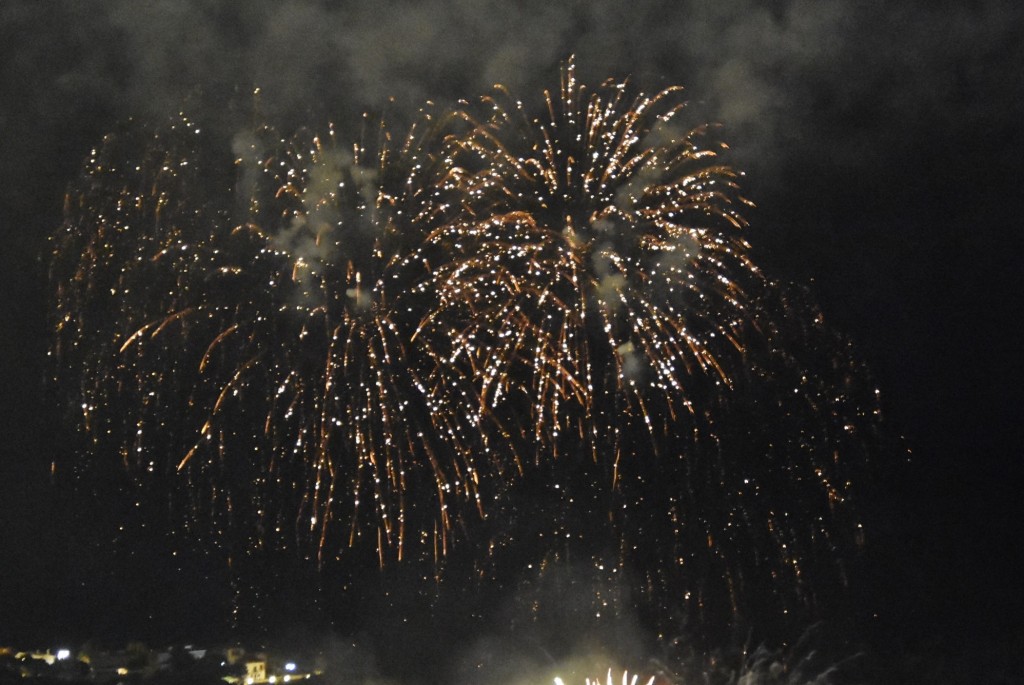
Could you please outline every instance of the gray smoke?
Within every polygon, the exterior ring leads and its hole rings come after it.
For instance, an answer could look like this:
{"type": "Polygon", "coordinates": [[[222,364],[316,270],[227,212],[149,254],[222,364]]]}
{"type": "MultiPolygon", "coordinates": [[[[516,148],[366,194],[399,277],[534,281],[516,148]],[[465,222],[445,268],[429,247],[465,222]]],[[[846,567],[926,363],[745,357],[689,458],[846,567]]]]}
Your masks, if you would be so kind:
{"type": "Polygon", "coordinates": [[[5,35],[1,119],[4,157],[38,165],[49,153],[78,152],[82,135],[101,131],[127,116],[165,116],[187,105],[213,117],[243,120],[252,114],[246,98],[258,87],[260,114],[275,122],[321,125],[328,119],[352,125],[363,110],[388,110],[400,120],[429,98],[446,102],[475,97],[502,82],[528,103],[540,104],[540,90],[557,86],[559,63],[575,53],[581,77],[589,82],[630,76],[648,89],[683,83],[701,118],[722,122],[739,155],[762,165],[784,162],[811,149],[825,149],[841,163],[850,163],[883,132],[888,143],[916,125],[953,126],[965,109],[982,126],[1020,115],[1022,46],[1015,37],[1023,11],[1009,1],[937,7],[930,3],[775,1],[700,2],[591,0],[553,3],[542,0],[428,0],[417,2],[353,2],[245,0],[10,0],[0,12],[0,25],[5,35]]]}

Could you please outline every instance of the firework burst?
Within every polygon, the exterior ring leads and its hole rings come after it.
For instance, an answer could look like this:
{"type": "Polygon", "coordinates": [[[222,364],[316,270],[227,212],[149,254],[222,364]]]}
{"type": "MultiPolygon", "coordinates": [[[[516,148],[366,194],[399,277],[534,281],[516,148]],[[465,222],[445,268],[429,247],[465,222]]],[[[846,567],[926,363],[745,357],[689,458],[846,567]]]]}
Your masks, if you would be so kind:
{"type": "Polygon", "coordinates": [[[229,515],[270,534],[258,538],[312,542],[320,557],[369,535],[381,559],[404,556],[409,541],[443,555],[452,526],[449,499],[477,502],[476,469],[460,426],[440,403],[429,371],[409,356],[408,345],[421,303],[409,302],[409,282],[427,267],[416,253],[423,232],[447,215],[446,195],[458,184],[458,173],[437,163],[423,144],[439,132],[428,116],[397,146],[382,126],[371,150],[338,144],[332,129],[323,139],[304,132],[284,141],[267,128],[235,137],[237,192],[210,193],[211,162],[200,158],[200,131],[183,118],[148,141],[112,135],[89,163],[80,192],[69,195],[67,218],[55,241],[53,269],[58,309],[56,352],[65,369],[81,378],[81,424],[97,449],[117,445],[125,465],[142,480],[175,474],[192,512],[215,518],[229,515]]]}
{"type": "MultiPolygon", "coordinates": [[[[475,170],[466,200],[469,216],[431,235],[451,255],[431,284],[444,303],[442,320],[465,319],[441,357],[462,362],[469,374],[479,378],[482,407],[500,418],[502,428],[532,442],[538,454],[558,454],[561,435],[567,434],[575,451],[583,439],[594,449],[611,438],[613,452],[622,449],[616,436],[625,422],[641,420],[653,434],[663,435],[682,413],[693,413],[693,386],[707,382],[728,387],[751,320],[744,284],[759,280],[740,232],[745,223],[735,209],[743,203],[734,184],[735,175],[703,141],[705,129],[679,130],[679,88],[630,98],[627,84],[609,82],[592,95],[576,81],[571,63],[564,72],[560,93],[546,96],[546,117],[531,120],[523,104],[504,92],[482,100],[483,117],[466,110],[460,115],[473,125],[457,157],[461,166],[475,170]]],[[[648,444],[657,450],[660,435],[648,444]]]]}
{"type": "Polygon", "coordinates": [[[777,287],[761,275],[749,256],[735,174],[720,158],[722,146],[707,144],[708,127],[681,128],[680,89],[633,95],[627,83],[608,82],[592,93],[577,83],[570,63],[557,94],[546,94],[544,114],[532,119],[526,106],[503,90],[458,114],[471,125],[454,158],[467,177],[466,215],[433,231],[427,241],[446,255],[426,286],[441,302],[419,329],[431,353],[453,377],[477,379],[475,413],[487,444],[511,446],[518,498],[498,498],[490,540],[489,574],[526,555],[542,570],[554,560],[588,563],[606,580],[632,575],[655,604],[686,607],[698,616],[747,611],[745,596],[786,612],[793,597],[830,574],[810,558],[831,557],[860,531],[848,511],[849,465],[863,458],[860,429],[875,420],[876,399],[859,386],[868,377],[806,299],[777,287]],[[829,383],[858,384],[854,400],[829,383]],[[832,429],[838,422],[853,438],[832,429]]]}
{"type": "MultiPolygon", "coordinates": [[[[438,578],[460,536],[474,577],[517,581],[526,566],[542,574],[557,560],[590,567],[599,584],[629,578],[652,606],[709,617],[812,604],[824,578],[843,578],[842,551],[856,546],[860,530],[848,507],[852,471],[879,416],[868,376],[806,298],[763,277],[751,261],[736,179],[706,127],[682,128],[680,90],[634,95],[628,83],[607,82],[592,93],[577,82],[571,63],[537,119],[505,90],[441,117],[427,113],[399,140],[381,125],[356,146],[304,132],[285,140],[266,127],[235,136],[231,163],[219,162],[198,128],[185,117],[151,135],[130,131],[109,137],[90,159],[53,242],[57,383],[68,391],[94,460],[116,451],[140,488],[170,493],[172,508],[189,510],[192,529],[226,538],[236,529],[251,530],[250,547],[296,548],[319,560],[343,558],[346,548],[372,549],[380,562],[424,560],[438,578]]],[[[623,609],[630,592],[595,594],[595,612],[623,609]]]]}

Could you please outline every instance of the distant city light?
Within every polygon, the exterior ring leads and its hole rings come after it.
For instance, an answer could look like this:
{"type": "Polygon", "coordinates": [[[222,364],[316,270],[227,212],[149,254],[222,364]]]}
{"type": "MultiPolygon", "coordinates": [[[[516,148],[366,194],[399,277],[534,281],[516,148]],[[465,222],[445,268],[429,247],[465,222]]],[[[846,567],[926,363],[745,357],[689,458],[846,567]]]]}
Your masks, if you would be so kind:
{"type": "Polygon", "coordinates": [[[70,650],[66,649],[59,649],[56,654],[56,658],[59,660],[67,660],[70,656],[70,650]]]}
{"type": "Polygon", "coordinates": [[[295,663],[293,662],[289,662],[284,665],[284,668],[286,671],[293,672],[295,671],[297,667],[295,663]]]}

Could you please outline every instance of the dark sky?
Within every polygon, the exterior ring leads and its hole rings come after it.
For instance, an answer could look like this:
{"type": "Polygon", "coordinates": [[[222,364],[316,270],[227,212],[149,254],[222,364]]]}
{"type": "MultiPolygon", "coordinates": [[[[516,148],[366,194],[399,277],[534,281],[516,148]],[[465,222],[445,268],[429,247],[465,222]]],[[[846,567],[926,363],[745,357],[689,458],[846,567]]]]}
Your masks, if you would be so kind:
{"type": "Polygon", "coordinates": [[[48,482],[51,458],[66,433],[43,394],[46,344],[45,236],[60,222],[63,193],[93,144],[126,117],[165,117],[186,101],[227,134],[240,125],[239,98],[259,86],[264,114],[284,127],[334,120],[347,127],[367,108],[401,120],[428,98],[444,102],[482,94],[498,81],[527,98],[556,83],[560,60],[573,53],[583,80],[628,76],[648,88],[682,83],[698,116],[721,123],[738,167],[746,171],[745,194],[755,202],[749,235],[759,263],[779,278],[811,285],[829,320],[854,339],[878,378],[892,424],[913,450],[912,466],[891,470],[870,496],[875,521],[891,545],[905,548],[897,569],[876,568],[878,575],[913,579],[922,623],[947,632],[996,631],[1020,624],[1022,567],[1013,559],[1022,531],[1024,372],[1018,330],[1024,307],[1021,180],[1024,176],[1024,9],[1016,2],[885,2],[594,0],[583,2],[465,0],[392,3],[236,0],[7,0],[0,9],[0,497],[0,641],[41,639],[61,627],[53,587],[66,582],[69,550],[60,533],[70,512],[55,502],[48,482]]]}

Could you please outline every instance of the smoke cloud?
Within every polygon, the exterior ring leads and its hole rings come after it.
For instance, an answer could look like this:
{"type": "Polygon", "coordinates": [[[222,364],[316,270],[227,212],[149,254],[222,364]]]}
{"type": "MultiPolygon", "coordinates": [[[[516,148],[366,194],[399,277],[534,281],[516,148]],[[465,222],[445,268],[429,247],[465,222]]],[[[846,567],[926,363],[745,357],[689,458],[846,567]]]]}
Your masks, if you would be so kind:
{"type": "MultiPolygon", "coordinates": [[[[1008,85],[1022,82],[1013,60],[994,56],[1023,50],[1013,38],[1023,12],[1010,2],[976,3],[950,8],[915,2],[895,9],[888,3],[787,1],[723,3],[661,0],[566,2],[472,0],[381,3],[249,0],[100,0],[84,5],[67,0],[12,0],[0,16],[7,35],[4,83],[16,90],[52,93],[41,105],[63,104],[122,115],[161,115],[178,110],[186,96],[197,96],[206,108],[224,107],[234,94],[259,87],[270,116],[325,114],[335,118],[387,106],[390,98],[413,108],[426,99],[473,97],[499,82],[528,98],[555,82],[558,63],[576,53],[580,74],[587,80],[632,75],[649,86],[682,83],[707,106],[709,115],[730,127],[771,139],[782,130],[799,139],[809,120],[826,115],[852,115],[862,108],[879,109],[894,116],[942,118],[942,107],[973,94],[977,110],[989,111],[985,98],[1010,98],[1008,85]]],[[[19,98],[4,98],[3,122],[19,119],[19,98]]],[[[66,107],[49,112],[49,119],[71,114],[66,107]]]]}
{"type": "MultiPolygon", "coordinates": [[[[1011,166],[1021,142],[1017,122],[1024,120],[1024,43],[1016,39],[1024,22],[1024,5],[1002,1],[963,3],[814,2],[810,0],[707,2],[703,1],[533,0],[437,0],[382,2],[307,0],[9,0],[0,11],[0,131],[0,207],[5,208],[3,241],[18,255],[41,253],[47,230],[60,220],[62,192],[93,145],[118,124],[132,118],[160,121],[184,108],[229,144],[256,121],[274,124],[285,134],[303,125],[319,128],[336,122],[342,139],[359,138],[363,112],[382,113],[399,132],[428,99],[446,107],[461,98],[474,99],[501,82],[533,109],[543,107],[542,89],[557,87],[559,65],[575,54],[578,75],[585,84],[626,77],[647,91],[683,84],[691,106],[677,124],[722,123],[719,135],[732,149],[728,162],[750,174],[742,183],[749,198],[794,208],[805,203],[801,194],[829,192],[836,207],[860,207],[865,195],[879,196],[913,181],[911,166],[937,154],[936,141],[953,140],[965,148],[977,130],[1000,161],[1011,166]]],[[[849,238],[822,233],[820,217],[809,216],[763,233],[764,222],[753,222],[754,246],[800,279],[836,272],[827,254],[794,256],[793,245],[829,245],[849,238]]]]}

